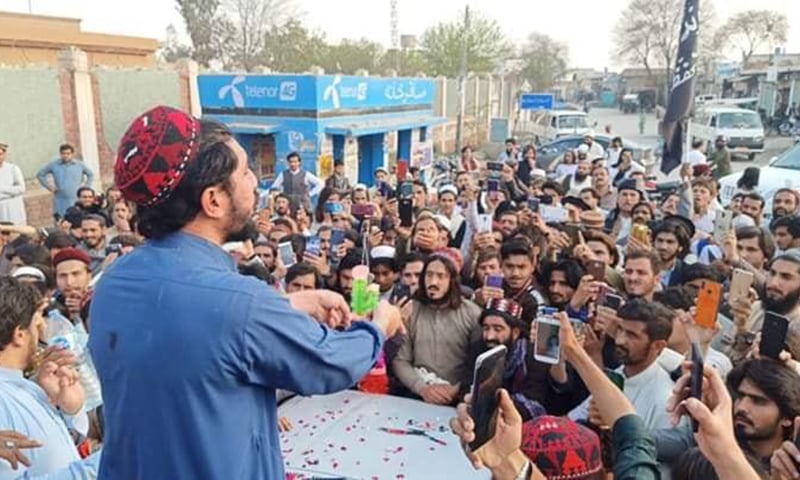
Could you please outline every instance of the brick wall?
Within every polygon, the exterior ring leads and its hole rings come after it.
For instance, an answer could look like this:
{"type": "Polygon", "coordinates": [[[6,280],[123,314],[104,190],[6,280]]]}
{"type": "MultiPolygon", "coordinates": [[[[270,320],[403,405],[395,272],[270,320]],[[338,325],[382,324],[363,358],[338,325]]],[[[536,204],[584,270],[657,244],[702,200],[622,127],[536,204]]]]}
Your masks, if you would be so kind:
{"type": "Polygon", "coordinates": [[[109,144],[106,140],[104,129],[104,125],[99,92],[99,84],[97,76],[94,72],[91,76],[92,80],[92,89],[94,100],[94,111],[96,122],[95,126],[98,143],[98,149],[101,181],[104,186],[109,185],[113,182],[113,164],[115,156],[114,150],[116,147],[109,144]]]}

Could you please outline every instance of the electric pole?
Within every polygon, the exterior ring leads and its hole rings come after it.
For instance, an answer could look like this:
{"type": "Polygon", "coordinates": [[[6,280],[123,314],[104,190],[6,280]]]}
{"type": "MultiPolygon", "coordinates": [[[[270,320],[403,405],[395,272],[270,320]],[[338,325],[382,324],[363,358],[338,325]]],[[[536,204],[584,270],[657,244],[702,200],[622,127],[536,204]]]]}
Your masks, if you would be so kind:
{"type": "Polygon", "coordinates": [[[457,119],[456,140],[456,145],[457,153],[459,153],[463,147],[464,123],[464,115],[466,99],[466,89],[468,53],[470,22],[470,12],[468,4],[465,8],[464,21],[464,25],[462,33],[462,45],[460,70],[459,77],[458,90],[459,98],[457,119]]]}

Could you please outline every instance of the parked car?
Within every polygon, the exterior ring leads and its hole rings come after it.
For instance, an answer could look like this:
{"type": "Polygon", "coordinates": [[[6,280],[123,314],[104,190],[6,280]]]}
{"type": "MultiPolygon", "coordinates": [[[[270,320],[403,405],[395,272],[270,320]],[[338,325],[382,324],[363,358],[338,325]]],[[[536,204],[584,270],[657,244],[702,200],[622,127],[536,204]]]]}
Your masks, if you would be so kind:
{"type": "Polygon", "coordinates": [[[621,109],[623,113],[635,113],[639,111],[641,105],[638,94],[628,94],[623,96],[621,104],[621,109]]]}
{"type": "Polygon", "coordinates": [[[582,111],[570,110],[549,110],[541,113],[534,119],[533,132],[536,143],[540,144],[545,142],[549,142],[565,136],[576,135],[583,135],[591,130],[586,113],[582,111]]]}
{"type": "Polygon", "coordinates": [[[710,153],[716,139],[721,135],[728,139],[727,145],[732,154],[745,156],[751,161],[755,159],[756,154],[764,151],[765,132],[759,114],[750,110],[725,106],[710,106],[698,109],[692,122],[690,131],[693,138],[706,141],[710,153]]]}
{"type": "MultiPolygon", "coordinates": [[[[581,135],[562,137],[549,143],[537,147],[537,167],[546,170],[549,165],[558,157],[569,149],[576,150],[585,138],[581,135]]],[[[623,138],[623,147],[630,148],[633,152],[634,160],[643,164],[654,161],[653,157],[654,149],[651,147],[647,147],[634,143],[623,138]]],[[[611,142],[612,136],[597,134],[593,139],[605,149],[607,149],[611,142]]]]}
{"type": "MultiPolygon", "coordinates": [[[[756,190],[765,199],[766,203],[764,210],[765,216],[770,217],[772,209],[772,198],[777,190],[783,188],[791,188],[800,191],[800,144],[797,144],[780,155],[772,159],[767,166],[760,168],[759,180],[756,190]]],[[[737,190],[736,184],[743,172],[737,172],[720,179],[720,199],[723,205],[729,204],[737,190]]]]}

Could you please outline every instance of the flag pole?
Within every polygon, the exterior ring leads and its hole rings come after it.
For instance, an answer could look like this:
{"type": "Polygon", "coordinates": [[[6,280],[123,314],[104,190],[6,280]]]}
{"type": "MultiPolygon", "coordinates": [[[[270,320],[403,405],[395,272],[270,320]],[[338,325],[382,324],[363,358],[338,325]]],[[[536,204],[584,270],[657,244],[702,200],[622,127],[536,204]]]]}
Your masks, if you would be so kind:
{"type": "Polygon", "coordinates": [[[685,121],[685,127],[684,131],[685,135],[685,140],[683,152],[683,163],[688,163],[688,154],[691,149],[692,143],[692,122],[691,117],[687,117],[685,121]]]}

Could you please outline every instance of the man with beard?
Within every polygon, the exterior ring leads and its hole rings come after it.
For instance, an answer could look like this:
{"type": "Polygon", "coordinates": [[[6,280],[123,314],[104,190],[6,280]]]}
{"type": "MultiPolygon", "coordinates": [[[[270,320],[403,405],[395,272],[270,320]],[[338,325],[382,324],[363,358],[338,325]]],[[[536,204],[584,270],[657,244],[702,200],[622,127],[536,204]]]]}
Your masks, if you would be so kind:
{"type": "Polygon", "coordinates": [[[456,266],[449,256],[434,252],[427,260],[421,275],[419,288],[414,296],[406,323],[407,327],[407,337],[392,364],[394,372],[406,391],[394,392],[423,399],[427,403],[442,405],[451,405],[457,402],[462,388],[466,389],[471,381],[472,368],[468,361],[473,350],[482,337],[478,321],[481,311],[478,306],[462,297],[459,285],[459,274],[456,266]]]}
{"type": "Polygon", "coordinates": [[[754,220],[756,226],[760,226],[761,224],[765,202],[763,197],[757,193],[753,192],[743,195],[740,207],[741,213],[750,217],[754,220]]]}
{"type": "MultiPolygon", "coordinates": [[[[616,370],[625,377],[624,392],[649,430],[671,427],[671,422],[666,410],[666,403],[672,392],[674,384],[669,375],[659,364],[657,360],[666,345],[672,329],[672,312],[660,304],[635,298],[621,307],[618,312],[619,322],[616,337],[616,351],[622,365],[616,370]]],[[[589,398],[568,415],[573,421],[588,419],[589,398]]]]}
{"type": "Polygon", "coordinates": [[[651,234],[653,246],[658,254],[662,269],[659,275],[662,287],[677,286],[683,283],[682,274],[687,265],[683,261],[690,250],[691,240],[695,233],[694,224],[684,217],[676,216],[668,216],[654,227],[651,234]]]}
{"type": "MultiPolygon", "coordinates": [[[[727,378],[727,384],[733,398],[733,407],[734,427],[741,446],[761,460],[762,465],[769,471],[772,454],[780,449],[784,441],[793,440],[795,418],[800,415],[800,376],[792,368],[768,358],[746,360],[730,372],[727,378]]],[[[779,478],[773,473],[773,478],[779,478]]]]}
{"type": "Polygon", "coordinates": [[[340,260],[338,268],[335,274],[336,284],[333,290],[343,296],[348,304],[351,300],[353,280],[352,270],[357,266],[363,264],[363,255],[362,251],[358,249],[354,249],[349,252],[340,260]]]}
{"type": "Polygon", "coordinates": [[[92,277],[90,270],[91,259],[83,250],[72,248],[67,248],[60,251],[53,259],[53,263],[56,279],[57,288],[56,299],[67,309],[72,319],[79,315],[82,301],[89,290],[92,277]]]}
{"type": "Polygon", "coordinates": [[[772,206],[772,213],[774,219],[783,216],[796,215],[800,201],[798,194],[795,190],[788,188],[782,188],[777,190],[773,197],[772,206]]]}
{"type": "Polygon", "coordinates": [[[411,295],[415,294],[419,285],[420,278],[422,270],[424,267],[424,260],[423,256],[415,252],[411,252],[405,256],[403,265],[401,269],[399,283],[408,287],[411,295]]]}
{"type": "Polygon", "coordinates": [[[290,201],[292,211],[295,211],[302,206],[310,210],[310,199],[319,195],[324,186],[324,182],[312,173],[302,168],[302,160],[298,152],[292,152],[287,155],[286,160],[288,167],[281,174],[277,176],[271,188],[280,191],[288,197],[290,201]]]}
{"type": "Polygon", "coordinates": [[[575,314],[580,312],[569,311],[570,300],[575,296],[585,272],[581,266],[577,261],[570,259],[563,259],[545,269],[545,282],[548,286],[548,296],[550,301],[550,305],[561,310],[567,309],[571,317],[575,318],[575,314]]]}
{"type": "Polygon", "coordinates": [[[289,197],[282,193],[280,193],[274,197],[274,218],[289,218],[291,215],[291,203],[289,197]]]}
{"type": "Polygon", "coordinates": [[[611,232],[619,242],[627,238],[631,229],[633,208],[645,198],[642,193],[637,187],[635,180],[629,179],[624,181],[619,184],[617,196],[617,205],[615,209],[610,212],[606,218],[606,230],[611,232]]]}
{"type": "Polygon", "coordinates": [[[101,269],[106,256],[106,229],[105,220],[102,216],[94,214],[89,214],[82,219],[82,241],[79,247],[86,252],[91,259],[91,270],[93,274],[97,274],[101,269]]]}
{"type": "Polygon", "coordinates": [[[484,351],[503,344],[507,347],[505,372],[503,378],[503,386],[509,393],[524,421],[546,414],[550,404],[556,397],[548,379],[549,366],[535,360],[532,349],[530,349],[528,335],[529,329],[521,319],[522,310],[518,303],[511,300],[493,298],[489,300],[479,319],[481,328],[484,351]]]}
{"type": "Polygon", "coordinates": [[[395,308],[382,301],[370,322],[348,322],[351,312],[341,295],[325,291],[298,292],[284,297],[255,278],[239,275],[231,258],[221,247],[226,242],[244,240],[257,203],[256,178],[248,166],[247,154],[224,124],[198,119],[169,107],[157,106],[137,118],[123,136],[115,165],[115,180],[126,200],[139,204],[140,230],[149,241],[132,253],[119,259],[98,284],[91,305],[92,330],[89,345],[103,390],[105,427],[100,479],[143,478],[284,478],[283,463],[279,449],[276,389],[286,389],[303,395],[331,393],[351,387],[370,370],[377,360],[385,337],[394,335],[402,326],[395,308]],[[144,415],[140,412],[170,412],[166,415],[144,415]]]}
{"type": "Polygon", "coordinates": [[[463,242],[466,231],[467,223],[463,215],[456,211],[456,203],[458,196],[458,191],[455,185],[448,184],[440,188],[438,192],[438,199],[439,209],[438,214],[442,216],[448,220],[450,224],[449,233],[449,247],[460,248],[463,242]]]}
{"type": "MultiPolygon", "coordinates": [[[[27,380],[23,374],[36,366],[38,342],[45,340],[46,322],[44,314],[46,302],[35,286],[9,278],[0,278],[0,342],[0,403],[3,407],[0,417],[0,431],[13,430],[40,443],[39,447],[26,451],[30,463],[13,470],[11,464],[0,460],[0,478],[96,478],[98,454],[85,461],[81,461],[67,427],[83,409],[85,393],[74,367],[75,357],[68,352],[52,349],[42,357],[43,361],[32,378],[27,380]]],[[[6,441],[3,447],[15,449],[13,440],[10,445],[6,441]]]]}
{"type": "MultiPolygon", "coordinates": [[[[790,331],[797,329],[800,324],[800,254],[789,252],[777,256],[770,263],[765,285],[766,289],[763,299],[752,304],[750,299],[745,298],[730,302],[735,326],[735,330],[722,338],[720,350],[727,354],[735,365],[744,358],[751,347],[756,333],[761,331],[764,320],[765,312],[770,311],[786,317],[790,322],[790,331]]],[[[796,351],[800,350],[790,342],[790,351],[796,351]]]]}
{"type": "Polygon", "coordinates": [[[781,216],[774,219],[770,225],[770,230],[775,241],[777,249],[777,253],[782,253],[792,249],[800,248],[800,217],[793,215],[788,216],[781,216]]]}
{"type": "Polygon", "coordinates": [[[578,161],[575,172],[571,175],[566,176],[563,183],[564,190],[567,196],[579,196],[581,191],[586,188],[592,188],[592,183],[591,170],[592,166],[590,161],[587,159],[578,161]]]}

